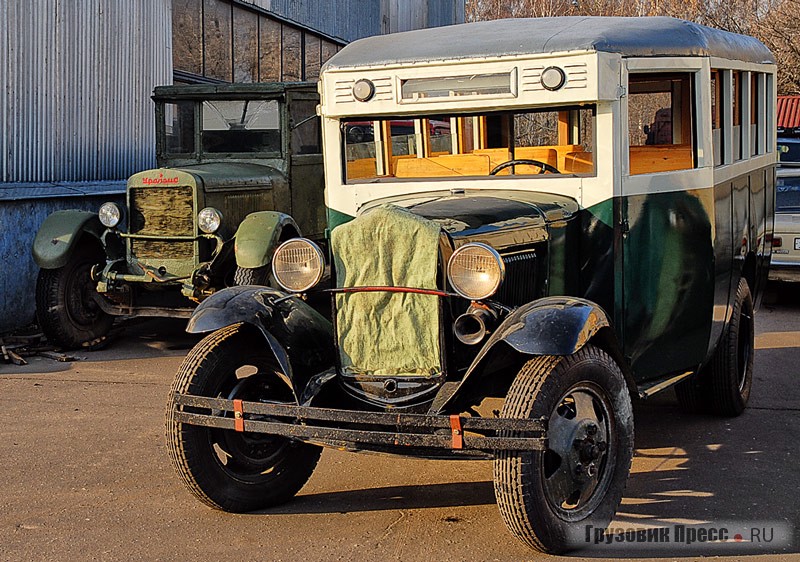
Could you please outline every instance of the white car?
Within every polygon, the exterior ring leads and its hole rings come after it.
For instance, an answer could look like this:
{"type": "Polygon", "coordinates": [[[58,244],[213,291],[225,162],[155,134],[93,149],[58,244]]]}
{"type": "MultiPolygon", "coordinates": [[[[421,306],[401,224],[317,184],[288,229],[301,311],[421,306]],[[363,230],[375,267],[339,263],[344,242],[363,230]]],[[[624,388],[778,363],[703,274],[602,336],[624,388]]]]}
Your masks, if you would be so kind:
{"type": "Polygon", "coordinates": [[[800,282],[800,168],[782,168],[777,171],[776,196],[776,207],[772,256],[769,278],[772,280],[800,282]]]}

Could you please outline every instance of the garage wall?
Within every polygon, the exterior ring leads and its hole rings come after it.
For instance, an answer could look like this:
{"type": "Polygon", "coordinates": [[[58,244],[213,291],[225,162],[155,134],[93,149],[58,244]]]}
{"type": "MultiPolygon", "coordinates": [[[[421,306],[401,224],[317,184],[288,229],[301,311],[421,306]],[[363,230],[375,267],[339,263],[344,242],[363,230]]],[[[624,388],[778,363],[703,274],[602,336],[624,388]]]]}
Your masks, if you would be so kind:
{"type": "Polygon", "coordinates": [[[126,178],[132,173],[155,166],[155,134],[153,105],[150,97],[154,86],[172,82],[171,0],[140,0],[129,2],[114,0],[1,0],[0,5],[0,227],[3,231],[0,240],[0,333],[30,324],[34,318],[34,291],[37,269],[29,254],[36,231],[46,216],[55,210],[71,208],[96,210],[103,201],[123,198],[126,178]]]}

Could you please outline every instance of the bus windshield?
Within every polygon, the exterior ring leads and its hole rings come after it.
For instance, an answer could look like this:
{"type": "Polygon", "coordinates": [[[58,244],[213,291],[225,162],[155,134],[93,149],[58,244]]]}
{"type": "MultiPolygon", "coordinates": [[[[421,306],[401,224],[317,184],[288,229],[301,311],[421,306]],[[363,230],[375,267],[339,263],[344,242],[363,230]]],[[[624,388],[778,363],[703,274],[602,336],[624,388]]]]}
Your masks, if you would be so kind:
{"type": "Polygon", "coordinates": [[[479,176],[594,174],[594,106],[560,107],[538,110],[466,115],[436,115],[372,119],[363,117],[343,120],[341,126],[343,147],[346,158],[346,179],[348,183],[385,178],[412,179],[479,176]]]}

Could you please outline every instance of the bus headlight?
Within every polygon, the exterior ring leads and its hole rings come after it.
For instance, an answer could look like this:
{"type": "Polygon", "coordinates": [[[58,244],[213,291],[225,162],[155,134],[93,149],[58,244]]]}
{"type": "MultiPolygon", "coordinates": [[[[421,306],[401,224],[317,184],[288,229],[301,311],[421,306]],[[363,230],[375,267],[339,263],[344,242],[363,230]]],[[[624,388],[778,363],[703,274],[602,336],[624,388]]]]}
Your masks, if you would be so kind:
{"type": "Polygon", "coordinates": [[[316,285],[322,278],[324,270],[324,256],[320,248],[308,239],[302,238],[294,238],[281,244],[274,253],[272,261],[272,271],[276,280],[285,290],[295,293],[301,293],[316,285]]]}
{"type": "Polygon", "coordinates": [[[198,225],[201,231],[208,234],[212,234],[218,230],[222,221],[222,214],[216,209],[212,207],[206,207],[199,212],[198,217],[198,225]]]}
{"type": "Polygon", "coordinates": [[[121,217],[121,210],[114,202],[107,202],[102,204],[98,212],[98,216],[101,223],[108,228],[112,228],[119,224],[121,217]]]}
{"type": "Polygon", "coordinates": [[[502,258],[494,249],[484,243],[469,243],[457,249],[453,254],[448,263],[448,278],[453,289],[462,297],[472,300],[481,300],[492,296],[499,288],[504,278],[505,268],[502,258]]]}

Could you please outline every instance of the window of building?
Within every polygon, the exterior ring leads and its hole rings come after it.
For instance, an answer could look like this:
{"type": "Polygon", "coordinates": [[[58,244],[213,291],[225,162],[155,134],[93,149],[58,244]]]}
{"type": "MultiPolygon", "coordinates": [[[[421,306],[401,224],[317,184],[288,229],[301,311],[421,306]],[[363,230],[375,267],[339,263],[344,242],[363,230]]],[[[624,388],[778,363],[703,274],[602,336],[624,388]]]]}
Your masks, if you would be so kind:
{"type": "Polygon", "coordinates": [[[628,111],[629,121],[629,162],[631,175],[644,174],[693,168],[695,164],[694,153],[694,136],[692,118],[692,75],[687,73],[645,73],[630,75],[629,82],[628,111]]]}

